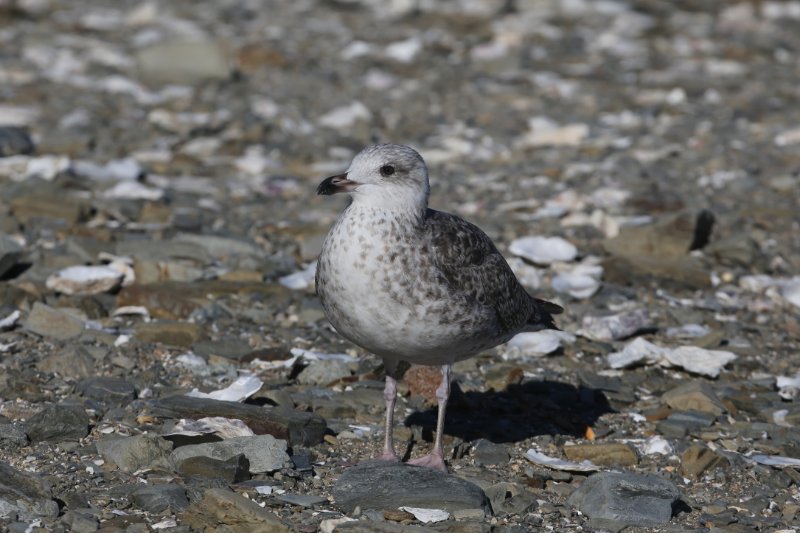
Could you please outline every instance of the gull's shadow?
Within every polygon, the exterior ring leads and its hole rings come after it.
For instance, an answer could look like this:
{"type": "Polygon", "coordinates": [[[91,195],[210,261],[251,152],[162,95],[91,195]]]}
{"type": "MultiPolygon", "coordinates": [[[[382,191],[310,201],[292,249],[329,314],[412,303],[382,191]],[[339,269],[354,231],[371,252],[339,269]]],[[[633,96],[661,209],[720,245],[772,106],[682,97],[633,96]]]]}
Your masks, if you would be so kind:
{"type": "MultiPolygon", "coordinates": [[[[584,436],[587,427],[591,427],[602,414],[613,412],[604,391],[552,381],[531,381],[520,384],[510,385],[503,391],[463,392],[453,382],[450,400],[447,407],[445,427],[445,434],[455,436],[467,441],[484,438],[496,443],[518,442],[534,436],[546,434],[557,435],[584,436]]],[[[405,421],[405,426],[422,426],[424,440],[432,440],[432,434],[436,424],[437,410],[436,407],[411,414],[405,421]]]]}

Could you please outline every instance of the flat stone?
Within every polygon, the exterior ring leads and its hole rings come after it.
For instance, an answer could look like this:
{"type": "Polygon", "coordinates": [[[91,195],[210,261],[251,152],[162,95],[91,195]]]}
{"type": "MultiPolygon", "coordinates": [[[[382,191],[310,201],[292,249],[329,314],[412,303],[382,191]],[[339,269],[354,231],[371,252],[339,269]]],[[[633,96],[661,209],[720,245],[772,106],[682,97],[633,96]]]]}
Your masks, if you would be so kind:
{"type": "Polygon", "coordinates": [[[351,365],[343,361],[331,360],[312,361],[298,376],[298,382],[307,385],[313,385],[326,386],[352,375],[351,365]]]}
{"type": "Polygon", "coordinates": [[[26,421],[25,426],[27,434],[32,442],[46,441],[51,442],[59,442],[65,440],[78,440],[88,435],[89,431],[89,418],[82,406],[74,405],[52,405],[46,407],[38,413],[26,421]]]}
{"type": "Polygon", "coordinates": [[[341,533],[345,532],[350,533],[430,533],[432,528],[413,525],[404,525],[392,522],[381,522],[369,520],[357,520],[359,521],[346,522],[339,525],[334,529],[334,533],[341,533]]]}
{"type": "Polygon", "coordinates": [[[96,443],[97,450],[104,459],[114,464],[122,471],[131,473],[144,468],[158,468],[170,470],[171,466],[168,457],[172,447],[172,443],[156,436],[144,434],[130,437],[107,437],[100,440],[96,443]]]}
{"type": "Polygon", "coordinates": [[[205,456],[199,456],[189,457],[179,463],[176,470],[184,477],[199,477],[220,479],[230,484],[240,482],[249,479],[249,473],[250,463],[244,454],[238,454],[226,460],[215,459],[205,456]]]}
{"type": "Polygon", "coordinates": [[[187,347],[191,346],[201,339],[205,333],[203,326],[195,323],[181,322],[151,322],[137,324],[135,328],[135,335],[141,342],[148,343],[159,343],[167,345],[187,347]]]}
{"type": "Polygon", "coordinates": [[[327,428],[325,420],[316,414],[286,409],[276,409],[266,406],[262,407],[254,405],[185,396],[172,396],[155,401],[151,405],[151,411],[157,416],[197,419],[216,416],[241,420],[251,428],[257,435],[268,434],[287,441],[290,446],[300,445],[311,446],[321,442],[327,428]]]}
{"type": "Polygon", "coordinates": [[[189,504],[185,488],[177,484],[162,484],[160,485],[150,485],[139,488],[132,492],[130,498],[134,505],[139,508],[150,513],[162,513],[166,511],[177,512],[183,511],[189,504]]]}
{"type": "Polygon", "coordinates": [[[633,526],[648,527],[658,526],[668,523],[672,515],[672,506],[680,497],[680,491],[674,484],[658,476],[629,473],[616,473],[604,472],[590,476],[570,495],[567,502],[591,518],[604,518],[633,526]]]}
{"type": "Polygon", "coordinates": [[[65,311],[48,306],[37,301],[22,326],[27,330],[38,335],[58,340],[68,340],[80,335],[84,329],[84,322],[74,315],[65,311]]]}
{"type": "Polygon", "coordinates": [[[286,462],[291,461],[287,451],[287,441],[275,439],[272,435],[257,435],[230,438],[222,441],[182,446],[175,449],[170,457],[174,465],[179,465],[188,458],[202,456],[225,461],[233,458],[240,454],[244,455],[249,462],[249,472],[254,473],[264,473],[273,472],[282,468],[286,462]]]}
{"type": "Polygon", "coordinates": [[[629,445],[622,443],[608,442],[610,443],[580,444],[569,446],[564,446],[564,453],[569,460],[579,462],[584,460],[588,460],[598,465],[607,466],[630,466],[638,464],[638,457],[634,449],[629,445]]]}
{"type": "Polygon", "coordinates": [[[95,531],[99,529],[99,520],[92,515],[87,509],[82,510],[67,510],[61,518],[61,522],[66,525],[69,531],[77,533],[87,533],[95,531]]]}
{"type": "Polygon", "coordinates": [[[328,499],[325,497],[307,494],[287,493],[276,496],[276,500],[284,503],[309,508],[319,504],[328,503],[328,499]]]}
{"type": "Polygon", "coordinates": [[[0,449],[15,449],[28,444],[28,437],[26,433],[25,428],[22,424],[16,423],[8,423],[2,422],[0,425],[0,449]]]}
{"type": "Polygon", "coordinates": [[[698,479],[705,471],[719,467],[728,465],[727,459],[718,455],[710,449],[700,444],[693,444],[680,455],[680,471],[682,476],[691,479],[698,479]]]}
{"type": "Polygon", "coordinates": [[[537,496],[522,485],[515,483],[505,482],[501,482],[485,488],[485,493],[490,502],[493,513],[497,515],[512,514],[523,514],[536,505],[537,496]]]}
{"type": "Polygon", "coordinates": [[[707,270],[699,260],[688,255],[691,250],[701,249],[708,243],[714,220],[713,213],[704,210],[697,213],[685,212],[663,218],[654,224],[621,228],[619,235],[604,242],[604,246],[612,257],[604,263],[605,277],[610,282],[628,283],[636,277],[652,277],[666,279],[694,288],[705,288],[710,286],[710,277],[707,270]]]}
{"type": "Polygon", "coordinates": [[[486,439],[478,439],[473,443],[472,450],[472,455],[477,465],[502,465],[507,464],[510,458],[507,447],[501,444],[494,443],[486,439]]]}
{"type": "Polygon", "coordinates": [[[618,533],[627,527],[627,524],[618,521],[605,518],[592,518],[588,521],[589,531],[600,531],[614,533],[618,533]]]}
{"type": "Polygon", "coordinates": [[[14,468],[7,463],[0,461],[0,517],[14,516],[18,519],[24,521],[31,521],[41,517],[55,518],[59,511],[58,504],[52,498],[52,490],[48,482],[35,473],[21,471],[14,468]]]}
{"type": "Polygon", "coordinates": [[[480,508],[488,510],[488,501],[483,491],[476,485],[457,477],[430,469],[403,464],[365,463],[346,469],[334,486],[332,491],[337,507],[350,514],[357,506],[363,509],[394,510],[401,506],[443,509],[451,512],[458,509],[469,509],[480,508]]]}
{"type": "Polygon", "coordinates": [[[0,233],[0,279],[19,262],[24,255],[24,249],[16,240],[5,234],[0,233]]]}
{"type": "Polygon", "coordinates": [[[668,391],[662,395],[662,400],[670,407],[675,410],[694,410],[719,415],[726,411],[725,407],[717,396],[713,389],[706,381],[698,380],[693,380],[668,391]]]}
{"type": "Polygon", "coordinates": [[[195,354],[209,359],[214,357],[218,357],[227,360],[241,362],[252,352],[252,349],[246,341],[241,339],[228,337],[220,340],[202,340],[196,343],[191,349],[195,354]]]}
{"type": "Polygon", "coordinates": [[[28,224],[34,219],[40,218],[61,220],[70,225],[74,225],[89,218],[91,211],[91,204],[85,199],[67,194],[62,191],[48,191],[16,197],[10,202],[11,212],[15,218],[24,224],[28,224]]]}
{"type": "Polygon", "coordinates": [[[121,378],[106,376],[87,379],[79,383],[78,389],[83,396],[107,405],[123,405],[135,399],[136,395],[136,390],[133,384],[121,378]]]}
{"type": "Polygon", "coordinates": [[[291,529],[276,516],[256,503],[227,489],[215,488],[205,491],[201,500],[197,501],[190,505],[180,517],[182,523],[201,531],[227,531],[233,533],[290,533],[291,529]]]}
{"type": "Polygon", "coordinates": [[[87,377],[96,373],[96,360],[89,352],[87,348],[81,345],[70,344],[39,361],[36,365],[40,371],[53,374],[57,374],[65,378],[76,379],[82,379],[87,377]]]}

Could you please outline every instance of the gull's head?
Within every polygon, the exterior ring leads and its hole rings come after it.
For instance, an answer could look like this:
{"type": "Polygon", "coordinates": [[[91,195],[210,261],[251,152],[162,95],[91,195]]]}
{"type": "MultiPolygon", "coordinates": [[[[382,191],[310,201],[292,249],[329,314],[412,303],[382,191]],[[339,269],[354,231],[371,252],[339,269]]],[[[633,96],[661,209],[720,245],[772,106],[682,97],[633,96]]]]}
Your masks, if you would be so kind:
{"type": "Polygon", "coordinates": [[[328,195],[344,192],[352,193],[355,201],[365,201],[373,205],[398,206],[409,205],[422,208],[426,207],[429,193],[428,171],[423,159],[418,152],[408,146],[389,144],[380,144],[367,147],[357,154],[345,173],[327,178],[318,186],[317,194],[328,195]]]}

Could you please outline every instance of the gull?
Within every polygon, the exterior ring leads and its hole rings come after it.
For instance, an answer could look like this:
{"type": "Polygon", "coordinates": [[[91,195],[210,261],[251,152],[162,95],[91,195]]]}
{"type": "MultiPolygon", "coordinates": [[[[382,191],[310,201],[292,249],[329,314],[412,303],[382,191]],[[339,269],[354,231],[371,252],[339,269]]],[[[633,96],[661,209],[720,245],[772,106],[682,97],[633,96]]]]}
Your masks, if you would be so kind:
{"type": "Polygon", "coordinates": [[[381,144],[367,147],[355,156],[346,172],[323,180],[316,189],[319,195],[349,193],[352,200],[333,225],[324,242],[316,270],[316,290],[328,320],[341,336],[381,358],[386,372],[384,395],[386,406],[384,450],[378,460],[399,461],[392,442],[398,362],[441,366],[442,380],[436,391],[438,411],[435,441],[430,454],[408,461],[412,464],[434,468],[446,472],[442,439],[453,363],[510,340],[517,332],[557,329],[551,315],[563,312],[561,306],[529,296],[489,237],[481,229],[458,216],[428,208],[429,186],[427,166],[418,152],[405,145],[381,144]]]}

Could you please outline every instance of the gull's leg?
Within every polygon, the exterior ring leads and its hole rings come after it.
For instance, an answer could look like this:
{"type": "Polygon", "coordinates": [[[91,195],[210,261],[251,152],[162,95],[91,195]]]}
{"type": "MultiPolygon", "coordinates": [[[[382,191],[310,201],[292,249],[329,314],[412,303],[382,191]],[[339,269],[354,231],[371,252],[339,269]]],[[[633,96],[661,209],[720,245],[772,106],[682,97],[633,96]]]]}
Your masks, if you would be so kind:
{"type": "Polygon", "coordinates": [[[433,468],[444,472],[448,472],[444,462],[443,435],[446,407],[450,392],[450,377],[452,364],[446,364],[442,366],[442,382],[436,391],[436,395],[438,402],[438,411],[436,432],[434,445],[431,454],[409,461],[409,464],[433,468]]]}
{"type": "Polygon", "coordinates": [[[398,362],[384,359],[384,365],[386,372],[384,395],[386,408],[384,448],[382,454],[377,458],[380,460],[394,462],[398,462],[399,458],[394,451],[393,437],[394,417],[394,410],[396,402],[397,385],[396,378],[396,373],[398,362]]]}

